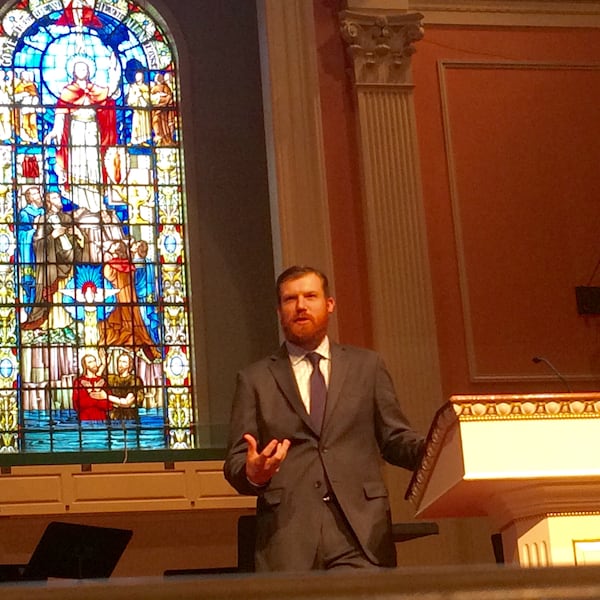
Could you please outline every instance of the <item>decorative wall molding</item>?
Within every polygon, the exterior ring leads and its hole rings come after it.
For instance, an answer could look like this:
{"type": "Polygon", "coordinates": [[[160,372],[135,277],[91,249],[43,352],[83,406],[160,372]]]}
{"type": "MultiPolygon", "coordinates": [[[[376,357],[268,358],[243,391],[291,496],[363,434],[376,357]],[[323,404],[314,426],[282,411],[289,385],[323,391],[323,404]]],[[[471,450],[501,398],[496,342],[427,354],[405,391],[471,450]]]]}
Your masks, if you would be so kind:
{"type": "Polygon", "coordinates": [[[409,10],[423,12],[425,24],[448,25],[554,27],[600,27],[600,3],[596,0],[565,1],[549,0],[524,1],[520,0],[488,0],[484,2],[477,0],[445,1],[433,0],[409,0],[409,10]]]}
{"type": "Polygon", "coordinates": [[[457,417],[462,421],[480,420],[566,419],[577,418],[600,418],[600,394],[596,393],[560,394],[504,395],[494,396],[452,396],[452,406],[457,417]]]}
{"type": "MultiPolygon", "coordinates": [[[[448,174],[448,180],[454,227],[454,233],[460,290],[465,332],[465,339],[470,379],[474,382],[482,383],[503,382],[507,383],[522,382],[556,382],[557,378],[555,373],[549,372],[532,375],[524,373],[500,373],[480,370],[474,331],[474,317],[477,313],[472,305],[470,297],[470,282],[465,249],[465,240],[462,223],[461,197],[460,197],[450,114],[447,77],[450,70],[462,69],[491,70],[503,71],[508,70],[539,70],[556,71],[567,70],[600,71],[600,64],[549,62],[529,62],[507,61],[463,61],[445,60],[439,62],[438,67],[443,126],[448,174]]],[[[568,381],[592,381],[598,377],[595,373],[568,373],[568,381]]]]}

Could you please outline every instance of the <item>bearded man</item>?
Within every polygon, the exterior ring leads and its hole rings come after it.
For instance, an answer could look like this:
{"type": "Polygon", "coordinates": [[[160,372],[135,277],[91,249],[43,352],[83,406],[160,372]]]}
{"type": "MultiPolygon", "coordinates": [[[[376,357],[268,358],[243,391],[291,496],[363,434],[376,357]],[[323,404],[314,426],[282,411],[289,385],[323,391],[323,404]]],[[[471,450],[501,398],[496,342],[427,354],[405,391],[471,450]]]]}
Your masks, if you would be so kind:
{"type": "Polygon", "coordinates": [[[135,400],[134,394],[130,393],[123,398],[118,397],[111,393],[105,380],[101,373],[103,368],[95,356],[91,354],[85,354],[81,359],[82,374],[73,383],[73,405],[81,422],[87,422],[91,421],[102,422],[106,421],[110,410],[112,406],[127,407],[132,405],[135,400]]]}
{"type": "Polygon", "coordinates": [[[113,407],[110,414],[112,420],[128,420],[137,419],[138,413],[138,407],[143,405],[144,394],[143,383],[141,379],[134,371],[134,365],[132,357],[128,353],[122,352],[117,358],[117,373],[108,375],[108,384],[114,395],[121,398],[125,398],[129,395],[134,396],[135,400],[131,406],[125,407],[113,407]]]}
{"type": "Polygon", "coordinates": [[[317,569],[392,567],[396,565],[388,495],[380,470],[380,457],[392,464],[412,470],[417,469],[423,448],[423,437],[411,429],[398,404],[390,376],[379,356],[373,351],[330,342],[327,333],[328,321],[335,308],[335,299],[330,295],[326,276],[315,268],[294,266],[283,272],[277,280],[277,310],[285,341],[276,353],[239,372],[230,425],[230,437],[224,469],[226,478],[240,493],[257,496],[255,564],[258,571],[298,571],[317,569]]]}

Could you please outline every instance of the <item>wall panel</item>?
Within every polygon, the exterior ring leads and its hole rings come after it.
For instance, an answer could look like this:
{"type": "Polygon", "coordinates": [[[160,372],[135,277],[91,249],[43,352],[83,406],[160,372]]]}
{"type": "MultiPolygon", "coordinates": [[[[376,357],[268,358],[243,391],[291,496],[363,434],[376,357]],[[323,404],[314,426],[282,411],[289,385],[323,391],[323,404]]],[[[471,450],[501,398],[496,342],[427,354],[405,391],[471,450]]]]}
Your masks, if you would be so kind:
{"type": "Polygon", "coordinates": [[[597,237],[600,226],[600,142],[600,122],[596,99],[600,90],[600,66],[587,64],[469,62],[441,62],[440,75],[450,189],[470,378],[475,381],[517,381],[555,377],[531,362],[533,355],[549,356],[567,377],[590,381],[600,376],[600,365],[593,351],[597,344],[598,318],[577,315],[574,286],[588,283],[600,254],[597,237]]]}

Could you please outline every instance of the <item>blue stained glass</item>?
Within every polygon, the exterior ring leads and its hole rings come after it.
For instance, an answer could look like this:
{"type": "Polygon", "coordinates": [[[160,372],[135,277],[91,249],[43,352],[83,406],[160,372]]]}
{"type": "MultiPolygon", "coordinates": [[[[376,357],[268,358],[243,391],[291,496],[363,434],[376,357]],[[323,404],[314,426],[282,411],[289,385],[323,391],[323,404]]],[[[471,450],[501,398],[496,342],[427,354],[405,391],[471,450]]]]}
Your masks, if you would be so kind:
{"type": "Polygon", "coordinates": [[[183,360],[181,356],[176,356],[171,359],[170,363],[171,369],[173,373],[176,377],[181,376],[187,369],[187,363],[183,360]]]}
{"type": "Polygon", "coordinates": [[[11,377],[14,371],[14,367],[12,362],[8,359],[4,358],[4,359],[0,360],[0,376],[7,379],[11,377]]]}
{"type": "Polygon", "coordinates": [[[89,65],[90,73],[90,79],[98,85],[108,88],[112,97],[119,88],[121,73],[121,68],[116,55],[113,50],[103,44],[97,35],[82,35],[75,34],[61,36],[48,46],[41,60],[41,66],[44,77],[44,85],[43,102],[49,104],[58,99],[64,86],[72,79],[74,66],[77,61],[84,61],[89,65]],[[50,94],[50,98],[45,94],[50,94]]]}
{"type": "Polygon", "coordinates": [[[183,181],[177,98],[177,67],[168,36],[140,4],[120,0],[18,0],[0,10],[4,35],[0,37],[0,264],[0,290],[3,306],[3,344],[13,344],[14,361],[4,355],[0,362],[0,376],[8,389],[15,389],[18,402],[1,404],[0,418],[17,426],[0,439],[0,452],[77,452],[88,450],[187,448],[194,446],[192,392],[187,344],[172,352],[172,340],[189,340],[182,237],[183,191],[172,184],[183,181]]]}
{"type": "Polygon", "coordinates": [[[174,254],[177,250],[178,245],[178,241],[175,237],[171,236],[166,236],[164,242],[164,246],[167,251],[167,252],[172,253],[174,254]]]}

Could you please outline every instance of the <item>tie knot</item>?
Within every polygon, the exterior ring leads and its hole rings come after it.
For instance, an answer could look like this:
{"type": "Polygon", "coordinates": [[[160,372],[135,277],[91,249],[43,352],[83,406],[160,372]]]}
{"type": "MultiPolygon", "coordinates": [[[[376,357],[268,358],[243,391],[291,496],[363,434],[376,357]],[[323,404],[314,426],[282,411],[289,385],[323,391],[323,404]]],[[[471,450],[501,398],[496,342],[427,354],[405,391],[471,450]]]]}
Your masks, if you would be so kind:
{"type": "Polygon", "coordinates": [[[320,361],[322,357],[319,353],[315,352],[310,352],[306,354],[306,357],[309,361],[313,367],[313,368],[318,367],[320,361]]]}

